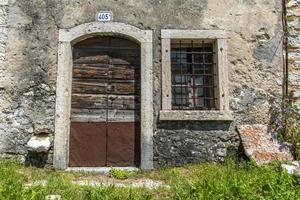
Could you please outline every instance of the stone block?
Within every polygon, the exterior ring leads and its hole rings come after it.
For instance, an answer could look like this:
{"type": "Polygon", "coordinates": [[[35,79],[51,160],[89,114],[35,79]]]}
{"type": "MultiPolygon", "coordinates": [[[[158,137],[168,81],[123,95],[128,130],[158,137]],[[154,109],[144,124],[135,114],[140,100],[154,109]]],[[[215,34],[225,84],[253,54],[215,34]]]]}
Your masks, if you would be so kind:
{"type": "Polygon", "coordinates": [[[298,161],[295,161],[290,164],[283,164],[281,165],[282,169],[287,171],[287,173],[292,174],[298,174],[299,176],[300,172],[300,168],[299,163],[298,161]]]}
{"type": "Polygon", "coordinates": [[[300,86],[300,73],[292,72],[289,74],[289,82],[290,86],[300,86]]]}
{"type": "Polygon", "coordinates": [[[38,136],[34,136],[28,141],[27,146],[28,150],[31,151],[41,153],[45,153],[49,151],[51,144],[50,137],[43,135],[36,135],[38,136]]]}
{"type": "Polygon", "coordinates": [[[7,23],[7,15],[8,17],[7,8],[5,7],[0,7],[0,25],[6,25],[7,23]]]}
{"type": "Polygon", "coordinates": [[[297,88],[293,89],[293,97],[298,98],[300,97],[300,89],[295,89],[297,88]]]}
{"type": "Polygon", "coordinates": [[[289,63],[289,67],[291,67],[293,69],[299,70],[300,68],[300,60],[296,60],[298,61],[290,61],[289,63]]]}
{"type": "Polygon", "coordinates": [[[0,5],[8,5],[9,1],[8,3],[8,0],[0,0],[0,5]]]}
{"type": "Polygon", "coordinates": [[[287,8],[295,7],[300,5],[300,0],[291,0],[289,1],[288,1],[287,5],[286,3],[287,8]]]}
{"type": "Polygon", "coordinates": [[[299,17],[300,15],[300,11],[299,13],[300,7],[299,5],[299,9],[297,6],[295,9],[288,9],[287,12],[287,16],[290,17],[299,17]]]}
{"type": "Polygon", "coordinates": [[[292,174],[294,174],[297,170],[298,167],[293,165],[282,164],[281,166],[285,171],[286,169],[287,173],[292,174]]]}
{"type": "Polygon", "coordinates": [[[263,164],[278,160],[281,161],[287,161],[291,162],[295,160],[290,149],[290,144],[280,142],[272,133],[268,132],[268,125],[262,125],[256,124],[258,125],[240,125],[237,127],[239,132],[246,155],[254,160],[259,164],[263,164]]]}
{"type": "Polygon", "coordinates": [[[294,35],[290,35],[288,38],[289,43],[289,47],[294,48],[300,48],[300,35],[298,34],[294,35]]]}
{"type": "Polygon", "coordinates": [[[288,55],[288,59],[291,60],[300,60],[300,52],[289,52],[288,55]]]}
{"type": "Polygon", "coordinates": [[[287,24],[289,28],[299,29],[300,27],[300,21],[299,17],[293,17],[292,20],[288,20],[287,24]]]}
{"type": "Polygon", "coordinates": [[[48,200],[61,200],[62,199],[60,195],[48,195],[48,197],[47,195],[45,199],[48,200]]]}

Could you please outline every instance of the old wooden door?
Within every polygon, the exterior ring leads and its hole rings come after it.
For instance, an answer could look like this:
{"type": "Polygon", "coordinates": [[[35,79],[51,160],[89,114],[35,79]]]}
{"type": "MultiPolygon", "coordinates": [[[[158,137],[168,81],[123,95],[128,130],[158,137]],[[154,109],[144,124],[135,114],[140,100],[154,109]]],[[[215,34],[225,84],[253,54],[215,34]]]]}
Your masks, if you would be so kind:
{"type": "Polygon", "coordinates": [[[139,165],[140,149],[140,126],[139,122],[140,110],[140,49],[139,45],[126,39],[107,36],[98,36],[93,38],[87,39],[77,44],[73,48],[73,69],[71,123],[70,138],[69,161],[69,166],[74,167],[135,166],[139,165]]]}

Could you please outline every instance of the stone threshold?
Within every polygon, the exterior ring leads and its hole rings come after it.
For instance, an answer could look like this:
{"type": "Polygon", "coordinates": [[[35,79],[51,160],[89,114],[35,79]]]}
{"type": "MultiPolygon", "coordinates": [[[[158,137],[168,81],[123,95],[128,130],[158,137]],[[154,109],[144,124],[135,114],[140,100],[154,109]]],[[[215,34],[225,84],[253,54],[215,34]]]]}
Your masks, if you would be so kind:
{"type": "Polygon", "coordinates": [[[94,173],[107,174],[105,175],[109,174],[111,169],[114,169],[128,171],[139,171],[140,169],[136,167],[70,167],[66,169],[66,171],[73,172],[81,172],[90,173],[94,173]]]}

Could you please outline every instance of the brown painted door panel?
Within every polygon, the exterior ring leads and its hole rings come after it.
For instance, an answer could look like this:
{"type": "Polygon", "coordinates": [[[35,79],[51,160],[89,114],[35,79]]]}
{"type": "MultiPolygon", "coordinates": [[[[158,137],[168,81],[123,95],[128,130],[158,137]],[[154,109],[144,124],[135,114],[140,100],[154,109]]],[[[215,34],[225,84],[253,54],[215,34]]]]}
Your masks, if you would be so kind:
{"type": "Polygon", "coordinates": [[[107,145],[106,131],[107,127],[105,122],[88,123],[76,122],[71,122],[70,139],[70,144],[69,161],[70,167],[100,167],[106,165],[106,143],[107,145]]]}
{"type": "Polygon", "coordinates": [[[120,167],[133,166],[135,165],[135,123],[129,122],[109,122],[108,124],[107,153],[107,165],[110,166],[116,166],[120,167]]]}

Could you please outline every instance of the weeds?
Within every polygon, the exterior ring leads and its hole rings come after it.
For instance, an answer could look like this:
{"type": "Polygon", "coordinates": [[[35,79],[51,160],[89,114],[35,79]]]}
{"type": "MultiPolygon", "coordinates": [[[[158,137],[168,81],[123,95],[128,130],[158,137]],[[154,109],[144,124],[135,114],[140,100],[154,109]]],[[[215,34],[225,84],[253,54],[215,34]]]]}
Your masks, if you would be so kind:
{"type": "Polygon", "coordinates": [[[300,110],[298,106],[293,104],[292,99],[292,97],[287,97],[279,103],[276,99],[277,98],[272,98],[271,101],[271,107],[270,111],[271,117],[271,121],[272,131],[278,135],[276,136],[280,138],[283,140],[292,144],[295,149],[295,154],[298,160],[300,157],[300,110]]]}
{"type": "Polygon", "coordinates": [[[123,180],[128,179],[129,175],[129,172],[126,170],[121,170],[114,168],[113,167],[110,171],[110,176],[120,180],[123,180]]]}
{"type": "Polygon", "coordinates": [[[7,161],[0,161],[0,200],[44,200],[47,195],[52,194],[61,195],[63,199],[89,200],[116,199],[124,200],[128,199],[137,200],[142,199],[150,200],[154,199],[197,200],[241,199],[241,200],[268,199],[282,200],[289,199],[299,199],[300,193],[300,176],[296,175],[290,175],[281,169],[279,162],[264,166],[257,166],[253,162],[238,164],[232,161],[228,161],[224,164],[214,164],[210,163],[195,165],[190,165],[180,168],[169,168],[145,172],[140,172],[128,177],[139,178],[149,178],[162,180],[171,187],[154,190],[150,190],[143,188],[118,188],[113,186],[105,187],[80,186],[72,183],[72,180],[78,176],[78,174],[57,172],[50,170],[41,170],[33,168],[26,168],[13,162],[7,161]],[[33,181],[32,176],[35,181],[38,176],[47,179],[47,184],[28,187],[26,184],[33,181]]]}
{"type": "Polygon", "coordinates": [[[227,162],[225,166],[208,164],[201,166],[203,167],[195,182],[189,182],[189,180],[184,179],[176,186],[174,191],[175,193],[174,199],[208,199],[212,200],[223,199],[278,199],[298,199],[300,194],[300,187],[296,185],[299,180],[299,177],[289,175],[280,169],[279,164],[260,167],[247,164],[243,165],[237,165],[232,162],[227,162]]]}

